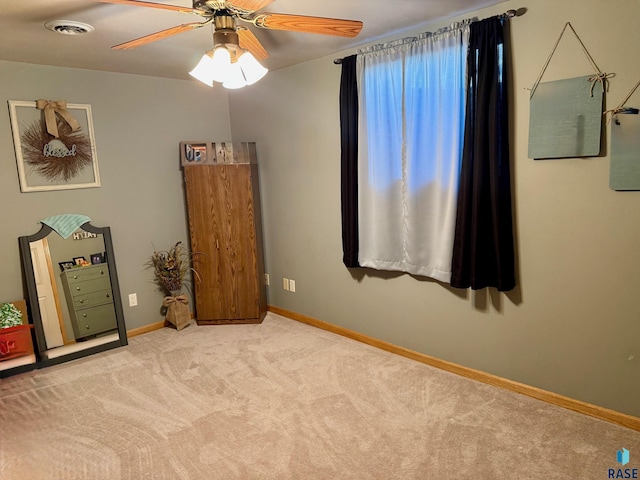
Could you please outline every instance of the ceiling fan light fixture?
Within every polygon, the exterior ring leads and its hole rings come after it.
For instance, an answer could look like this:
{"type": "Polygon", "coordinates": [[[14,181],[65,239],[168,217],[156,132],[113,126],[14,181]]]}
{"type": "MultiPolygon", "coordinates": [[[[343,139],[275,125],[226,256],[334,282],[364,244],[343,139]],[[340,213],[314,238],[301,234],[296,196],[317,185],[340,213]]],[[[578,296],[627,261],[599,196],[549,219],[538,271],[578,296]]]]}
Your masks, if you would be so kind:
{"type": "Polygon", "coordinates": [[[261,65],[249,51],[245,51],[239,58],[237,62],[240,66],[246,80],[246,85],[252,85],[264,77],[267,73],[268,69],[261,65]]]}
{"type": "Polygon", "coordinates": [[[213,87],[214,79],[214,72],[212,52],[208,52],[204,54],[199,62],[189,73],[191,76],[211,87],[213,87]]]}
{"type": "Polygon", "coordinates": [[[193,77],[207,85],[212,87],[214,82],[222,83],[225,88],[232,89],[237,89],[245,86],[254,84],[265,76],[268,71],[268,69],[261,65],[250,52],[241,49],[232,45],[233,51],[230,51],[227,45],[217,45],[214,50],[206,52],[196,66],[188,73],[193,77]]]}

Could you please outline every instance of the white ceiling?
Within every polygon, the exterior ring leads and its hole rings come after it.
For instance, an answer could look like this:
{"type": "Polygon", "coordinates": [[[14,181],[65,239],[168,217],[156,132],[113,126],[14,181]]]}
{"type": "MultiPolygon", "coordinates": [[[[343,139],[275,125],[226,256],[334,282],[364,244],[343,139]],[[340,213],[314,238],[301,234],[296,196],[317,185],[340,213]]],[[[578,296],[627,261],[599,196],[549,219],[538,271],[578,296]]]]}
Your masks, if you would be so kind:
{"type": "MultiPolygon", "coordinates": [[[[111,46],[184,23],[199,21],[197,17],[166,10],[100,3],[92,0],[2,0],[0,8],[0,59],[37,64],[52,65],[184,79],[190,78],[187,73],[194,66],[205,51],[212,48],[211,28],[207,26],[130,50],[111,50],[111,46]],[[52,20],[71,20],[90,24],[96,29],[91,33],[80,36],[58,34],[46,29],[43,24],[52,20]]],[[[324,0],[277,0],[265,8],[264,12],[281,13],[361,20],[364,24],[362,32],[354,39],[313,34],[251,28],[271,56],[263,63],[271,69],[282,68],[375,41],[382,37],[432,21],[470,12],[486,6],[501,3],[505,0],[369,0],[365,1],[347,0],[331,2],[324,0]]],[[[150,0],[155,2],[191,7],[191,0],[150,0]]]]}

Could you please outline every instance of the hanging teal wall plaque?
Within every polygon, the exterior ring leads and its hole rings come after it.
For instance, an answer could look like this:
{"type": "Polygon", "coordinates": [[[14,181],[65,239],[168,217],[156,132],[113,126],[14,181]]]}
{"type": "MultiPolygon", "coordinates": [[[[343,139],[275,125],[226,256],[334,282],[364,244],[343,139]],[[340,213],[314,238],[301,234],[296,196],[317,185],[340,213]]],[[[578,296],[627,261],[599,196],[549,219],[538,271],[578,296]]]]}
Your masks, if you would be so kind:
{"type": "Polygon", "coordinates": [[[538,85],[530,99],[529,150],[529,158],[538,159],[567,158],[596,156],[600,155],[602,122],[603,92],[602,84],[596,81],[593,85],[589,80],[591,76],[586,76],[542,83],[538,85]]]}
{"type": "Polygon", "coordinates": [[[618,113],[613,116],[611,123],[610,187],[613,190],[640,190],[640,116],[637,109],[626,109],[627,113],[618,113]]]}

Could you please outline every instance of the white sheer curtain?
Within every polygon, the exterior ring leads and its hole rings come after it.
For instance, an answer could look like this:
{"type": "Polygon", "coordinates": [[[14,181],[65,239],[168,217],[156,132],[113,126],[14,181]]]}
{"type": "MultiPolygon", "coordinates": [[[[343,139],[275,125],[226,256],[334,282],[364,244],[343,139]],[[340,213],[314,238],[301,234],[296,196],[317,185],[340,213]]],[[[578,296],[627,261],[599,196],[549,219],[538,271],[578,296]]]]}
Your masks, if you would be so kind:
{"type": "Polygon", "coordinates": [[[455,223],[458,179],[463,146],[466,72],[466,59],[469,35],[469,22],[463,22],[433,34],[427,33],[418,37],[371,47],[358,52],[357,62],[359,107],[358,206],[359,224],[359,265],[375,269],[401,271],[432,278],[449,283],[451,275],[451,261],[455,223]]]}

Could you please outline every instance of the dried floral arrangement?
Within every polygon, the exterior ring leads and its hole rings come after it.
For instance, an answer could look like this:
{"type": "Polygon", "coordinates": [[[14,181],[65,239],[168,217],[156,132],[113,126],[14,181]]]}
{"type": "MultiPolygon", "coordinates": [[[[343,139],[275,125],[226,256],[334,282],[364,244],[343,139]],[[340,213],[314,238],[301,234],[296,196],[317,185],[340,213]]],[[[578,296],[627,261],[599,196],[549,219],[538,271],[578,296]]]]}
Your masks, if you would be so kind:
{"type": "Polygon", "coordinates": [[[52,136],[48,133],[45,121],[42,119],[29,125],[22,135],[23,153],[26,163],[31,166],[41,175],[50,180],[62,180],[67,181],[77,175],[86,167],[92,164],[92,153],[90,139],[80,131],[73,132],[71,127],[68,123],[58,119],[57,123],[59,135],[58,141],[64,145],[64,150],[73,153],[68,155],[58,156],[49,156],[44,154],[45,150],[52,140],[52,136]]]}
{"type": "Polygon", "coordinates": [[[169,250],[163,251],[155,250],[151,256],[147,265],[154,270],[156,284],[164,290],[168,294],[174,294],[180,291],[185,284],[187,272],[192,272],[196,277],[199,274],[191,267],[191,261],[194,254],[190,253],[183,244],[182,242],[176,242],[169,250]]]}

